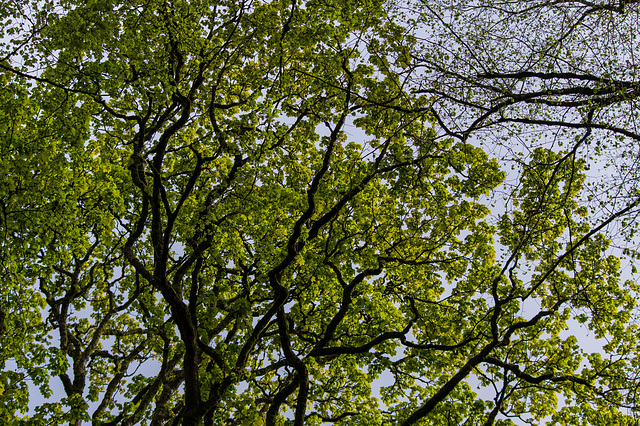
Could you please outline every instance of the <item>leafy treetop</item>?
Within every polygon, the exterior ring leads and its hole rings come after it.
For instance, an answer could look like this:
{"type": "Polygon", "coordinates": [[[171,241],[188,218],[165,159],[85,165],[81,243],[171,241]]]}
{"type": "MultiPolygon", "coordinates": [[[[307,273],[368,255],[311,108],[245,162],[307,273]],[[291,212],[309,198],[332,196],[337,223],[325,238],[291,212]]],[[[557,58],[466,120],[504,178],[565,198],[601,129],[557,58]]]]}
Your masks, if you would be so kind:
{"type": "Polygon", "coordinates": [[[505,187],[505,166],[469,137],[442,133],[444,123],[435,96],[417,83],[425,51],[400,3],[376,2],[149,1],[17,2],[0,8],[5,39],[0,64],[0,120],[2,235],[0,242],[0,419],[33,424],[256,424],[509,424],[516,422],[567,424],[632,424],[636,411],[637,340],[634,311],[637,286],[621,279],[619,259],[610,254],[606,227],[636,212],[637,199],[594,221],[583,203],[587,164],[577,150],[538,146],[517,164],[517,184],[510,188],[508,211],[491,210],[492,202],[505,187]],[[565,330],[582,323],[604,347],[592,351],[565,330]],[[38,390],[47,402],[36,403],[38,390]]]}

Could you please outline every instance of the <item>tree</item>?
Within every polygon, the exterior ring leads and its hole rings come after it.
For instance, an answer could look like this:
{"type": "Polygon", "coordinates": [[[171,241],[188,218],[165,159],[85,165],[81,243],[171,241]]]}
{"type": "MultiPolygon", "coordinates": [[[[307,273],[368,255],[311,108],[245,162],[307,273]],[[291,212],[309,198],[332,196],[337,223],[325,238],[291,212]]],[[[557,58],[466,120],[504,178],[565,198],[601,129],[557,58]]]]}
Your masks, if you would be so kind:
{"type": "Polygon", "coordinates": [[[618,197],[625,194],[624,203],[634,196],[637,167],[638,118],[637,107],[639,88],[637,69],[639,7],[636,1],[604,2],[576,1],[486,1],[474,3],[445,0],[434,2],[419,2],[416,6],[422,13],[416,25],[421,29],[420,49],[413,56],[412,64],[417,70],[416,91],[432,96],[432,105],[442,133],[460,140],[488,139],[490,146],[504,145],[505,156],[519,157],[536,146],[553,146],[573,152],[593,165],[599,159],[602,167],[619,176],[619,180],[599,185],[600,191],[631,184],[632,188],[621,192],[616,188],[618,197]]]}
{"type": "MultiPolygon", "coordinates": [[[[579,155],[596,125],[590,109],[584,137],[568,149],[532,144],[528,155],[518,157],[517,186],[505,185],[505,163],[471,135],[501,122],[488,115],[459,134],[446,124],[451,114],[442,99],[484,111],[481,102],[493,86],[477,82],[471,95],[429,79],[424,67],[436,68],[425,53],[422,37],[429,3],[407,15],[403,5],[386,2],[313,2],[157,1],[144,2],[25,2],[2,6],[4,37],[0,120],[3,174],[1,189],[3,237],[0,254],[2,277],[0,310],[1,414],[6,421],[52,424],[297,424],[505,424],[549,418],[555,424],[630,424],[635,420],[638,365],[634,283],[621,278],[619,258],[610,253],[606,228],[636,213],[638,196],[597,218],[583,201],[589,183],[586,160],[579,155]],[[603,348],[587,348],[566,330],[583,324],[603,348]],[[490,207],[508,189],[508,210],[490,207]],[[51,400],[35,405],[36,388],[51,400]],[[63,383],[60,393],[50,387],[55,379],[63,383]]],[[[482,78],[492,81],[521,78],[535,86],[548,80],[537,75],[499,76],[491,69],[482,78]]],[[[553,111],[551,87],[536,112],[553,111]]],[[[452,67],[456,81],[473,81],[452,67]]],[[[499,114],[518,101],[513,99],[490,114],[499,114]]]]}

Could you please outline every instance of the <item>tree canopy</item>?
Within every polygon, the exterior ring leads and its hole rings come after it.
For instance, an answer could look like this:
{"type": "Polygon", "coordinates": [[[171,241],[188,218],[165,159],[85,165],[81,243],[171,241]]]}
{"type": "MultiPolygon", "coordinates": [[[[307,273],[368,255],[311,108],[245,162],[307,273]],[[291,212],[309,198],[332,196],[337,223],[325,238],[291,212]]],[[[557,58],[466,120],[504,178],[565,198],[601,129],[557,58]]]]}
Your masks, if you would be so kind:
{"type": "Polygon", "coordinates": [[[494,424],[629,425],[637,423],[640,373],[636,301],[639,289],[624,266],[633,267],[638,191],[638,3],[634,1],[382,1],[84,0],[17,1],[0,5],[2,43],[0,53],[0,228],[0,419],[7,424],[182,425],[490,425],[494,424]]]}

